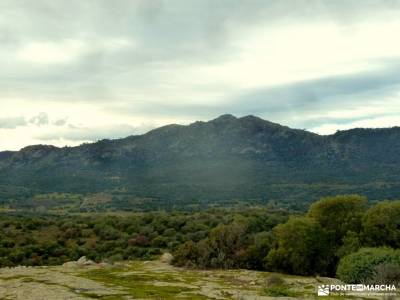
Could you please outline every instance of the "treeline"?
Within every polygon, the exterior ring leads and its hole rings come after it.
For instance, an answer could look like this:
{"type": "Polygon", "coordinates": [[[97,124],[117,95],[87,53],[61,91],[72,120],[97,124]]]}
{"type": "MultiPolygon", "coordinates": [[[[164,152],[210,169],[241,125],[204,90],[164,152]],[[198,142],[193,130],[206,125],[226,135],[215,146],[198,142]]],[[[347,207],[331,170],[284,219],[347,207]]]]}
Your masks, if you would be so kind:
{"type": "Polygon", "coordinates": [[[248,230],[255,233],[269,231],[278,224],[286,221],[288,217],[288,212],[281,210],[253,209],[241,210],[213,209],[196,213],[180,212],[160,212],[117,214],[107,215],[103,214],[81,215],[17,214],[8,213],[0,215],[0,267],[22,265],[56,265],[85,256],[95,261],[116,261],[132,259],[153,259],[165,251],[174,252],[181,245],[188,241],[198,242],[208,237],[211,231],[221,225],[229,226],[240,221],[248,225],[248,230]]]}
{"type": "Polygon", "coordinates": [[[115,261],[135,259],[154,259],[164,252],[171,252],[174,257],[173,263],[178,266],[196,268],[241,268],[282,272],[290,274],[306,275],[336,276],[347,282],[355,283],[362,282],[400,282],[400,206],[400,201],[384,201],[368,207],[367,198],[356,195],[326,197],[313,204],[305,215],[271,208],[217,209],[195,212],[149,212],[145,213],[74,215],[34,215],[2,214],[0,220],[0,267],[22,265],[54,265],[77,259],[84,255],[95,261],[115,261]]]}
{"type": "Polygon", "coordinates": [[[228,225],[221,225],[211,230],[207,237],[199,242],[189,241],[180,246],[175,253],[175,264],[179,266],[187,266],[205,268],[245,268],[284,272],[289,274],[310,275],[337,276],[347,282],[367,282],[371,281],[400,282],[400,250],[394,250],[400,248],[400,201],[384,201],[368,208],[366,198],[355,195],[349,195],[324,198],[312,205],[306,215],[298,216],[291,216],[287,222],[277,225],[270,231],[253,233],[246,223],[238,220],[228,225]]]}

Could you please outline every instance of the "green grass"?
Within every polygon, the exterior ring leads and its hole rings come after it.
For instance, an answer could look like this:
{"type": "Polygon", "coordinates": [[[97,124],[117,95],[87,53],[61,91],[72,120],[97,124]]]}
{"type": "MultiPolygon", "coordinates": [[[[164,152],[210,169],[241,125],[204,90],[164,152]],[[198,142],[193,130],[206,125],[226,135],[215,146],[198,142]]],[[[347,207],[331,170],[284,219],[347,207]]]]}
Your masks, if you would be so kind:
{"type": "Polygon", "coordinates": [[[290,290],[287,286],[283,286],[279,285],[280,286],[274,286],[266,288],[263,291],[266,296],[277,297],[297,297],[301,295],[301,293],[290,290]]]}
{"type": "MultiPolygon", "coordinates": [[[[89,298],[107,300],[121,300],[126,296],[143,299],[163,299],[167,300],[178,299],[192,299],[196,300],[213,299],[218,295],[222,299],[240,299],[246,295],[276,297],[289,297],[299,299],[318,299],[316,292],[318,281],[311,277],[294,276],[264,272],[258,272],[254,278],[257,284],[250,284],[250,279],[245,277],[247,273],[239,270],[211,270],[206,271],[186,269],[179,269],[152,262],[133,261],[120,266],[104,269],[95,269],[81,273],[80,276],[93,280],[111,288],[116,288],[122,294],[112,296],[84,295],[89,298]],[[282,278],[282,282],[269,285],[266,279],[276,275],[282,278]],[[203,290],[204,286],[210,284],[210,295],[199,294],[209,289],[203,290]]],[[[331,295],[323,299],[356,299],[350,296],[331,295]]]]}
{"type": "Polygon", "coordinates": [[[13,275],[15,276],[3,277],[0,279],[6,281],[11,280],[19,280],[17,279],[27,280],[32,279],[33,281],[33,279],[25,275],[13,275]]]}
{"type": "Polygon", "coordinates": [[[130,270],[122,267],[121,269],[99,270],[93,270],[80,275],[86,278],[102,283],[108,286],[113,286],[122,287],[129,295],[137,298],[162,299],[176,299],[178,294],[180,299],[196,299],[200,300],[208,298],[194,293],[199,289],[195,288],[185,287],[179,286],[179,282],[173,275],[166,273],[133,274],[123,274],[130,270]],[[154,283],[156,282],[171,283],[171,285],[158,286],[154,283]],[[178,282],[178,285],[173,285],[173,282],[178,282]]]}

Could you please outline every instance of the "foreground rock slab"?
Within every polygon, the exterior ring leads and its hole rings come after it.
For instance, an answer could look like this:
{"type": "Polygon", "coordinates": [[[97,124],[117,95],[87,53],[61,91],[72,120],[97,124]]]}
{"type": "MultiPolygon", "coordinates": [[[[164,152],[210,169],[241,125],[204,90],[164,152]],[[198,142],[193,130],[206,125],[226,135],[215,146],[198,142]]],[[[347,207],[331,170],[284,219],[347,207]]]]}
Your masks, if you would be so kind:
{"type": "Polygon", "coordinates": [[[329,278],[322,278],[291,276],[273,273],[242,270],[196,270],[177,268],[161,261],[129,261],[113,265],[92,263],[88,264],[67,263],[62,266],[46,267],[21,267],[0,269],[0,299],[9,300],[45,300],[93,299],[114,300],[137,299],[192,299],[196,300],[211,299],[260,300],[277,299],[315,299],[317,286],[323,284],[338,284],[337,280],[329,278]],[[267,285],[271,276],[279,276],[286,285],[272,288],[267,285]]]}

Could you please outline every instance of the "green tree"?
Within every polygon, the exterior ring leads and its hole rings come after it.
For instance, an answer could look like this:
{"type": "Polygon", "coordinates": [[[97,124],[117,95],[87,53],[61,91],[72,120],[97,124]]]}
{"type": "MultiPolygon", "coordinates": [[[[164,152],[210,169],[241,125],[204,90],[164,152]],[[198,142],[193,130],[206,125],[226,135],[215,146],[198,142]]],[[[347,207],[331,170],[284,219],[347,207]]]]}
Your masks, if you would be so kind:
{"type": "Polygon", "coordinates": [[[264,260],[273,246],[274,239],[272,231],[265,231],[255,234],[252,238],[253,240],[251,244],[247,249],[247,267],[251,269],[255,269],[259,270],[264,269],[264,260]]]}
{"type": "Polygon", "coordinates": [[[363,225],[364,237],[368,245],[375,246],[389,246],[395,248],[400,248],[400,201],[384,201],[373,206],[367,211],[363,220],[363,225]]]}
{"type": "Polygon", "coordinates": [[[361,243],[360,239],[359,234],[352,231],[348,231],[346,235],[345,235],[343,239],[343,243],[337,251],[336,254],[338,257],[342,257],[357,251],[361,248],[361,243]]]}
{"type": "Polygon", "coordinates": [[[325,275],[331,262],[330,259],[332,255],[331,251],[329,247],[328,238],[325,232],[319,223],[314,219],[306,217],[292,217],[284,224],[277,225],[274,229],[277,244],[275,248],[271,250],[266,258],[266,263],[267,269],[271,268],[272,270],[283,271],[291,274],[306,275],[318,274],[325,275]]]}
{"type": "Polygon", "coordinates": [[[364,212],[365,214],[367,200],[366,197],[355,195],[339,195],[341,196],[329,197],[325,197],[311,205],[308,214],[309,217],[313,218],[325,229],[331,234],[335,247],[342,244],[344,238],[348,231],[359,233],[362,227],[362,219],[364,212]]]}

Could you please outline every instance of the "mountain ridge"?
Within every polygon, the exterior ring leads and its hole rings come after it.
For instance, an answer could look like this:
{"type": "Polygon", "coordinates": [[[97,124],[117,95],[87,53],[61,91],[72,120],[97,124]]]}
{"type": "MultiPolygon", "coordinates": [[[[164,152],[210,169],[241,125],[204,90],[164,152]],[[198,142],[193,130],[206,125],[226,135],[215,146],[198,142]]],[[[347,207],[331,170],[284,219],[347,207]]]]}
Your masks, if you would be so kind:
{"type": "Polygon", "coordinates": [[[136,207],[132,199],[150,199],[158,205],[176,205],[220,203],[238,201],[263,203],[272,202],[298,205],[311,202],[322,196],[340,193],[362,193],[373,199],[386,198],[396,198],[400,192],[400,128],[370,129],[354,129],[337,132],[331,135],[322,135],[273,123],[252,115],[238,118],[227,114],[207,122],[195,122],[189,125],[172,124],[160,127],[141,135],[134,135],[119,139],[106,139],[73,147],[57,147],[49,145],[32,145],[15,152],[0,152],[0,203],[19,203],[20,199],[31,199],[35,194],[62,193],[94,194],[107,193],[116,201],[127,203],[124,207],[136,207]]]}
{"type": "MultiPolygon", "coordinates": [[[[93,142],[87,143],[83,143],[86,144],[92,144],[106,140],[112,141],[119,140],[123,140],[135,137],[143,136],[156,131],[168,129],[177,128],[189,127],[194,125],[210,123],[218,123],[223,122],[228,120],[232,121],[237,120],[247,120],[251,119],[261,121],[267,124],[289,128],[293,130],[299,130],[308,132],[312,134],[318,135],[319,134],[305,130],[292,128],[276,123],[268,121],[256,116],[252,115],[248,115],[241,117],[236,117],[231,114],[224,114],[216,118],[208,121],[196,121],[192,123],[187,125],[175,124],[169,124],[158,127],[151,130],[145,133],[137,135],[132,135],[122,138],[118,138],[114,139],[110,138],[103,139],[93,142]]],[[[82,146],[84,144],[73,146],[66,146],[60,147],[52,145],[46,144],[36,144],[30,145],[24,147],[19,150],[8,150],[0,151],[1,154],[6,152],[10,153],[14,153],[25,150],[32,149],[36,147],[51,147],[59,149],[66,148],[74,148],[82,146]]]]}
{"type": "Polygon", "coordinates": [[[331,137],[345,134],[349,132],[356,132],[354,131],[363,132],[381,132],[393,130],[400,130],[400,126],[386,127],[378,128],[368,127],[370,128],[359,127],[343,130],[337,130],[335,133],[324,135],[316,133],[303,129],[294,128],[277,123],[269,121],[253,115],[248,115],[241,117],[236,117],[231,114],[224,114],[216,118],[208,121],[196,121],[187,125],[177,124],[169,124],[158,127],[150,130],[142,134],[134,135],[130,135],[126,137],[120,138],[107,138],[99,140],[94,142],[90,142],[75,146],[67,146],[59,147],[54,145],[46,144],[37,144],[29,145],[24,147],[19,150],[8,150],[0,151],[0,157],[12,154],[20,151],[24,151],[32,149],[45,148],[61,149],[66,148],[75,148],[80,147],[83,145],[93,144],[104,141],[115,141],[124,140],[132,138],[144,136],[160,130],[166,130],[174,128],[184,128],[190,127],[194,125],[221,122],[223,122],[228,120],[232,121],[249,120],[254,120],[261,121],[267,124],[274,126],[290,129],[290,130],[306,132],[313,135],[323,137],[331,137]]]}

